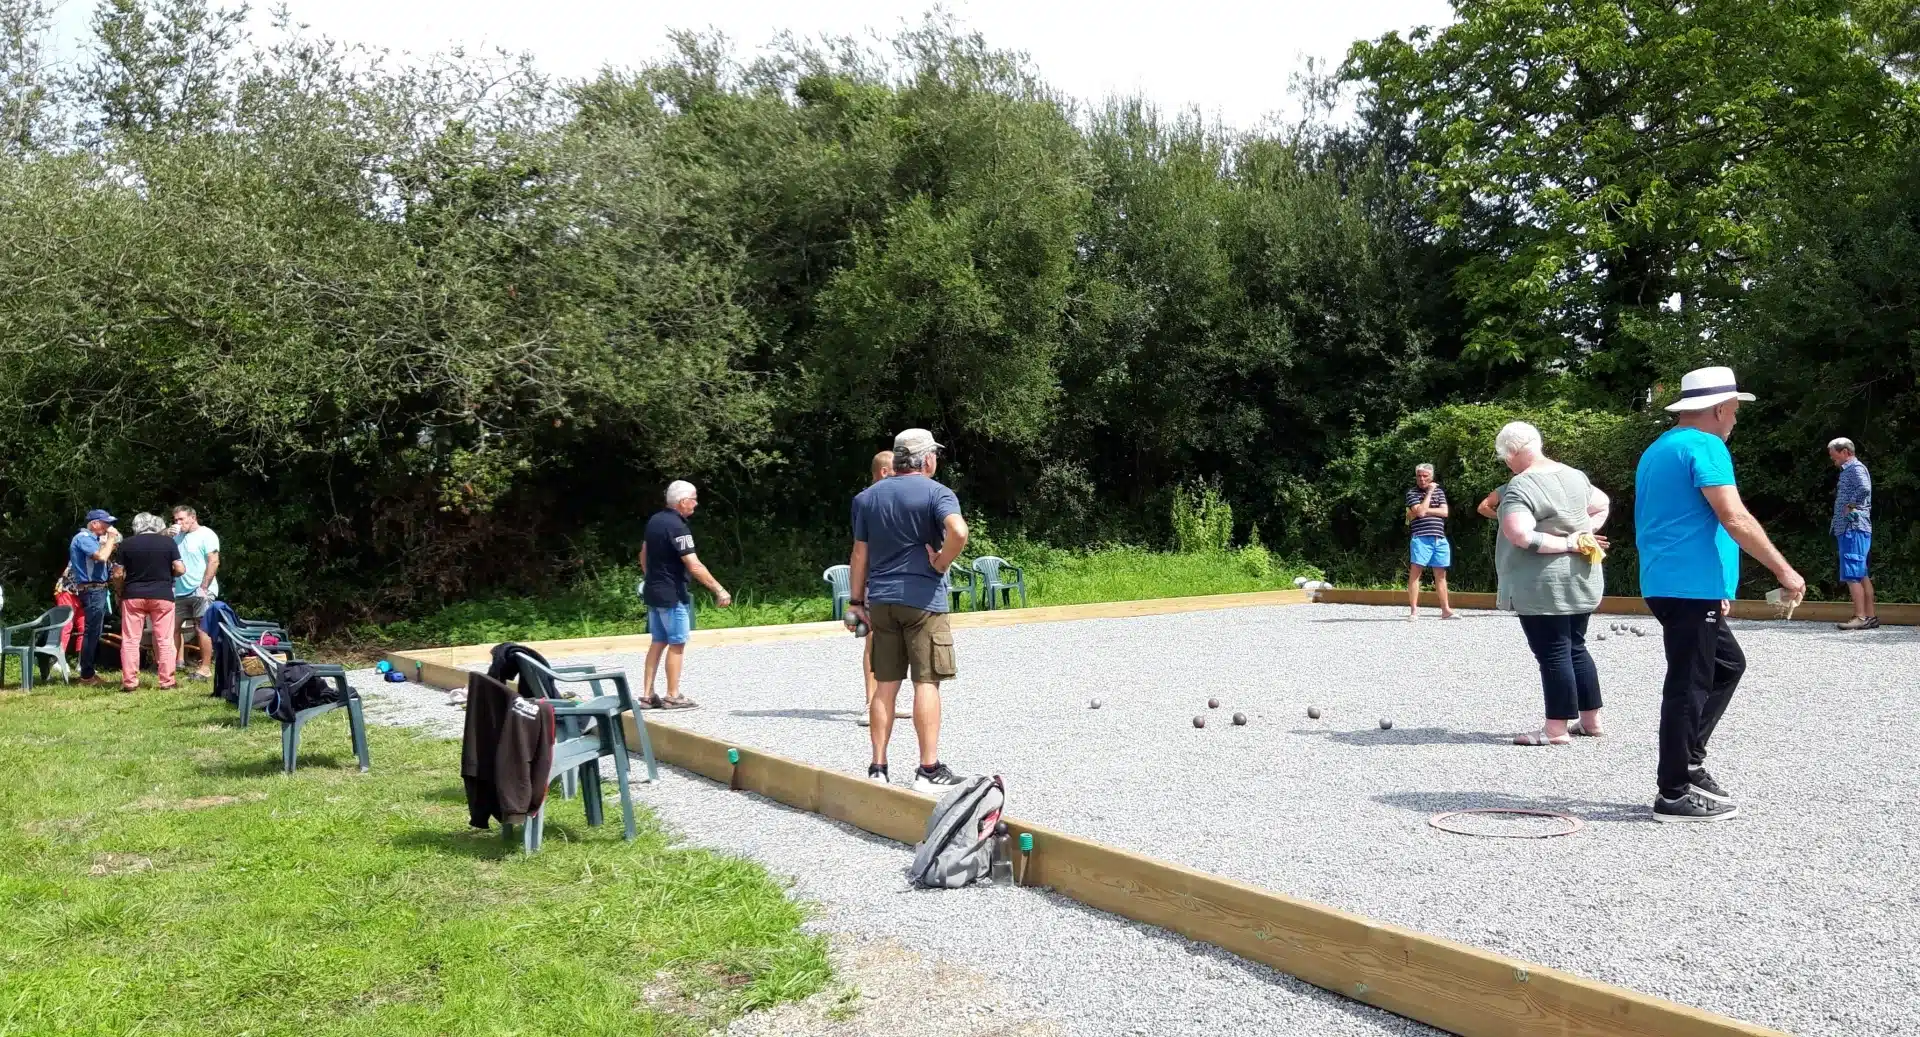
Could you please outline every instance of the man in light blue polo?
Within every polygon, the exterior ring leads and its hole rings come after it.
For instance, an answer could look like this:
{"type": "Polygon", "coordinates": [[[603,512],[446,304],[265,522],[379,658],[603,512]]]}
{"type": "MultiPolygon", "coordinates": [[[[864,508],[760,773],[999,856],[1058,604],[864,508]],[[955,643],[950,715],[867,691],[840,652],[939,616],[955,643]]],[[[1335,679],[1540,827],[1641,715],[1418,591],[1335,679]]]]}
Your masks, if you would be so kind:
{"type": "Polygon", "coordinates": [[[1637,467],[1635,513],[1642,596],[1662,628],[1666,662],[1659,733],[1658,795],[1652,807],[1657,820],[1718,821],[1738,815],[1732,798],[1703,767],[1709,741],[1745,670],[1745,657],[1728,624],[1729,605],[1736,593],[1740,552],[1743,548],[1775,574],[1790,603],[1804,597],[1805,582],[1778,551],[1740,499],[1727,441],[1741,403],[1755,398],[1739,391],[1731,368],[1708,367],[1684,375],[1680,399],[1667,407],[1677,423],[1644,451],[1637,467]]]}
{"type": "Polygon", "coordinates": [[[1842,631],[1873,629],[1879,627],[1873,586],[1868,574],[1868,557],[1871,545],[1872,482],[1867,467],[1857,458],[1854,442],[1841,436],[1828,443],[1829,457],[1840,470],[1830,531],[1837,541],[1840,579],[1848,587],[1854,610],[1851,620],[1836,625],[1842,631]]]}

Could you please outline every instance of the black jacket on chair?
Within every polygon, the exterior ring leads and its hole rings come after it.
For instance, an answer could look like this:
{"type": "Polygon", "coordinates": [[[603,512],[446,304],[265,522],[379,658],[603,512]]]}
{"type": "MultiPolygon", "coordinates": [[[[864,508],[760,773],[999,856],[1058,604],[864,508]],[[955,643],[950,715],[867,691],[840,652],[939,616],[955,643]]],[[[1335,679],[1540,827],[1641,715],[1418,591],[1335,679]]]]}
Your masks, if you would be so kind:
{"type": "MultiPolygon", "coordinates": [[[[523,824],[543,805],[550,782],[556,719],[550,701],[522,696],[490,674],[471,673],[469,679],[461,770],[472,827],[486,829],[495,817],[506,824],[523,824]]],[[[496,667],[501,656],[496,648],[496,667]]]]}

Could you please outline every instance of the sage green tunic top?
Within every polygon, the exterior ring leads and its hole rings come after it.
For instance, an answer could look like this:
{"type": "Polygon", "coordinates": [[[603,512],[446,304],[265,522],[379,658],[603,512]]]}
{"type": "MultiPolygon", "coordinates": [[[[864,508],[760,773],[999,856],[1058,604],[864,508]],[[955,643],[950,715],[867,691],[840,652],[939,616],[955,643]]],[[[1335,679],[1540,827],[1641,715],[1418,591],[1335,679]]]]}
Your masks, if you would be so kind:
{"type": "MultiPolygon", "coordinates": [[[[1502,535],[1496,535],[1497,607],[1525,615],[1575,615],[1593,612],[1604,594],[1604,569],[1578,554],[1544,554],[1514,546],[1502,535]]],[[[1587,510],[1592,488],[1586,474],[1569,466],[1550,471],[1516,474],[1503,489],[1498,512],[1501,519],[1516,511],[1532,514],[1539,532],[1564,537],[1592,531],[1592,522],[1587,510]]]]}

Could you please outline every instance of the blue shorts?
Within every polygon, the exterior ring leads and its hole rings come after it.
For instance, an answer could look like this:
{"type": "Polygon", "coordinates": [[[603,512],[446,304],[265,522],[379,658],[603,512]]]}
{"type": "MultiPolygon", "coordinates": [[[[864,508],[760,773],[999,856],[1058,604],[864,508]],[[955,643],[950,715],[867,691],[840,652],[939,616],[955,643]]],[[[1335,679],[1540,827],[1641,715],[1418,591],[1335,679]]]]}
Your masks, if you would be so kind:
{"type": "Polygon", "coordinates": [[[1446,536],[1421,536],[1412,538],[1410,549],[1410,560],[1412,565],[1438,569],[1447,569],[1450,565],[1450,544],[1446,536]]]}
{"type": "Polygon", "coordinates": [[[673,645],[685,645],[693,628],[692,607],[688,604],[682,603],[669,607],[649,607],[647,611],[649,630],[652,642],[673,645]]]}
{"type": "Polygon", "coordinates": [[[1871,531],[1849,530],[1838,537],[1840,581],[1844,583],[1855,583],[1869,579],[1867,562],[1871,544],[1871,531]]]}

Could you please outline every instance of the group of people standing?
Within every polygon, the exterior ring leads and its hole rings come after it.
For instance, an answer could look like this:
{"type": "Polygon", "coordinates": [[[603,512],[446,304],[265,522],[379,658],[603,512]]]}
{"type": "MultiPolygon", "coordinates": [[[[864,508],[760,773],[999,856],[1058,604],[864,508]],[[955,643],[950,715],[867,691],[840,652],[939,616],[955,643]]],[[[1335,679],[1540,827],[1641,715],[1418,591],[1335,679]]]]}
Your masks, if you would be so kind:
{"type": "Polygon", "coordinates": [[[142,512],[132,518],[132,536],[124,536],[114,524],[118,519],[103,508],[88,511],[83,527],[70,538],[68,563],[56,585],[56,599],[74,601],[80,649],[80,683],[97,685],[96,656],[113,596],[119,598],[121,690],[131,692],[139,686],[142,643],[151,627],[159,687],[174,688],[176,664],[190,640],[197,646],[200,661],[194,679],[211,679],[212,636],[198,625],[219,594],[220,539],[213,529],[201,524],[195,509],[184,505],[173,510],[171,524],[154,514],[142,512]]]}
{"type": "MultiPolygon", "coordinates": [[[[1741,500],[1728,443],[1740,406],[1755,397],[1739,390],[1732,369],[1710,366],[1684,376],[1679,399],[1666,408],[1676,423],[1644,451],[1636,467],[1635,520],[1641,595],[1661,628],[1667,665],[1662,694],[1655,815],[1664,820],[1721,820],[1739,813],[1733,798],[1705,768],[1708,744],[1745,671],[1746,659],[1728,621],[1743,549],[1775,575],[1785,605],[1800,602],[1807,586],[1741,500]]],[[[1478,513],[1500,523],[1496,543],[1497,607],[1515,612],[1540,669],[1546,709],[1543,728],[1514,737],[1516,745],[1568,745],[1577,736],[1602,736],[1600,679],[1586,643],[1589,620],[1604,594],[1605,525],[1611,502],[1582,472],[1547,457],[1537,428],[1516,421],[1499,430],[1493,447],[1513,477],[1481,502],[1478,513]]],[[[1832,521],[1842,581],[1849,586],[1855,614],[1838,629],[1857,632],[1879,626],[1866,560],[1871,547],[1871,480],[1850,439],[1830,441],[1828,456],[1841,471],[1832,521]]],[[[1445,496],[1424,464],[1406,498],[1414,530],[1409,618],[1417,617],[1420,568],[1435,566],[1443,618],[1452,614],[1444,595],[1444,527],[1419,527],[1421,519],[1444,518],[1445,496]],[[1438,535],[1442,548],[1420,541],[1438,535]]]]}
{"type": "MultiPolygon", "coordinates": [[[[874,456],[871,484],[852,501],[848,623],[866,631],[862,662],[871,750],[868,778],[890,783],[888,752],[895,719],[911,719],[920,749],[912,781],[914,789],[939,795],[964,781],[938,758],[941,711],[940,684],[958,675],[950,623],[949,571],[968,543],[968,529],[953,491],[934,480],[943,447],[924,429],[908,429],[895,437],[893,449],[874,456]],[[909,677],[914,691],[911,713],[897,712],[896,698],[909,677]]],[[[689,521],[698,505],[696,487],[678,480],[666,490],[666,507],[650,518],[639,558],[650,636],[639,708],[686,709],[696,705],[680,692],[684,653],[694,624],[689,582],[696,579],[714,593],[718,606],[730,606],[732,597],[698,558],[689,521]],[[656,678],[664,659],[668,694],[655,694],[656,678]]]]}

